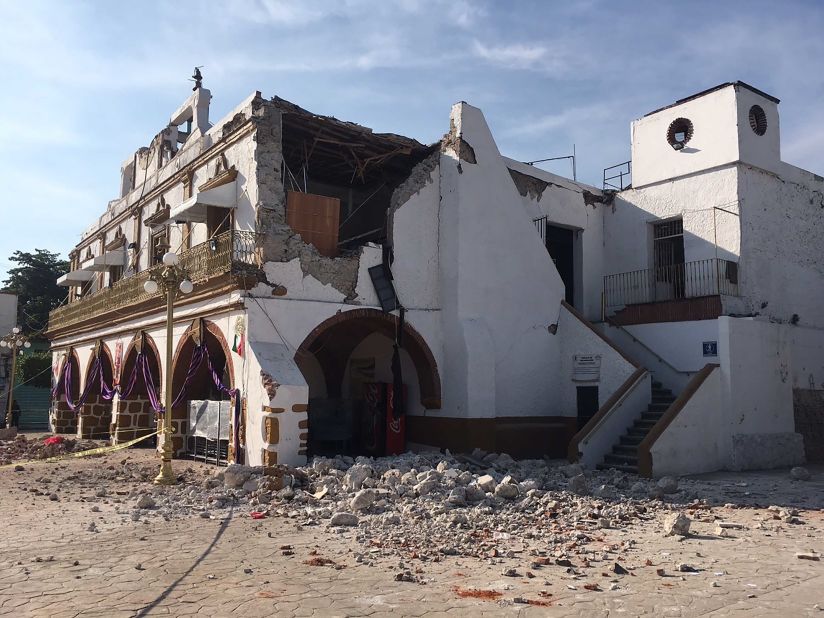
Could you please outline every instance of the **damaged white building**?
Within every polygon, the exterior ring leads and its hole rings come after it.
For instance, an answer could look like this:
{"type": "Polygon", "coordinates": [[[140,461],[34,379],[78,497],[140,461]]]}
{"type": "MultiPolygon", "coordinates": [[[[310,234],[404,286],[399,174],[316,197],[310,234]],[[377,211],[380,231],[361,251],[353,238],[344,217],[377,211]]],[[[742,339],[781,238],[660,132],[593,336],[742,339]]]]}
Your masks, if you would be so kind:
{"type": "Polygon", "coordinates": [[[286,101],[254,93],[219,123],[209,123],[209,91],[199,86],[147,148],[140,148],[121,168],[121,195],[85,233],[71,255],[72,270],[61,279],[72,300],[52,313],[50,323],[56,386],[51,418],[53,430],[121,442],[154,432],[165,367],[165,298],[142,287],[168,250],[177,253],[195,288],[175,299],[172,395],[176,453],[252,464],[301,463],[311,454],[335,452],[381,454],[426,447],[505,451],[520,457],[568,456],[592,466],[611,465],[651,475],[782,465],[822,457],[824,418],[824,325],[823,180],[780,161],[777,99],[737,81],[696,95],[633,122],[632,161],[605,174],[605,188],[590,187],[502,156],[480,110],[463,102],[453,106],[444,140],[432,145],[314,114],[286,101]],[[217,411],[217,431],[201,427],[217,411]]]}

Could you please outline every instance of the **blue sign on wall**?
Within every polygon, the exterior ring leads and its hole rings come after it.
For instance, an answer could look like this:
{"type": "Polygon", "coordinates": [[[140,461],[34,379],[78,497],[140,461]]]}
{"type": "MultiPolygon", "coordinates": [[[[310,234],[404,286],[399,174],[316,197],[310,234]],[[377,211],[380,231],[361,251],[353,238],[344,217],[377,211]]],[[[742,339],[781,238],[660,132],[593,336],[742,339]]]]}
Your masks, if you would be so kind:
{"type": "Polygon", "coordinates": [[[703,357],[714,357],[718,356],[717,341],[706,341],[702,343],[703,353],[703,357]]]}

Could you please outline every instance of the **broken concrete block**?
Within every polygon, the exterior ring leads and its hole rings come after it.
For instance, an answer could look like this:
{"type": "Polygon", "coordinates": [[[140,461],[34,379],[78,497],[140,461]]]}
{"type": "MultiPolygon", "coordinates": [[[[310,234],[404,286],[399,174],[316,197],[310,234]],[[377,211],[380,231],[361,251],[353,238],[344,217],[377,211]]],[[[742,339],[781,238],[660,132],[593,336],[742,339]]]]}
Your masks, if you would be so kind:
{"type": "Polygon", "coordinates": [[[335,526],[357,526],[359,522],[358,518],[355,514],[344,512],[338,512],[333,515],[330,521],[330,525],[335,526]]]}
{"type": "Polygon", "coordinates": [[[155,506],[155,501],[150,495],[146,494],[141,494],[136,503],[137,508],[144,509],[151,508],[155,506]]]}
{"type": "Polygon", "coordinates": [[[376,496],[375,490],[369,489],[362,489],[355,494],[350,503],[351,508],[355,511],[364,510],[374,503],[376,496]]]}
{"type": "Polygon", "coordinates": [[[811,476],[809,470],[804,467],[799,466],[793,467],[790,471],[790,475],[792,479],[802,481],[806,481],[810,480],[811,476]]]}
{"type": "Polygon", "coordinates": [[[569,491],[579,495],[583,495],[588,493],[588,483],[586,478],[584,474],[579,474],[574,476],[569,480],[568,487],[569,491]]]}
{"type": "Polygon", "coordinates": [[[477,479],[476,484],[480,488],[485,492],[489,493],[494,491],[497,484],[495,480],[492,476],[487,474],[482,476],[477,479]]]}
{"type": "Polygon", "coordinates": [[[657,483],[657,487],[658,487],[666,494],[670,494],[678,492],[678,479],[670,476],[665,476],[660,479],[657,483]]]}
{"type": "Polygon", "coordinates": [[[673,513],[664,519],[664,530],[665,536],[670,536],[674,535],[687,536],[689,533],[691,522],[690,518],[682,513],[673,513]]]}
{"type": "Polygon", "coordinates": [[[250,467],[237,464],[231,464],[223,471],[224,477],[224,485],[231,488],[240,488],[248,481],[252,474],[252,470],[250,467]]]}
{"type": "Polygon", "coordinates": [[[512,483],[501,483],[495,487],[495,491],[494,492],[496,496],[504,499],[511,500],[515,499],[519,494],[519,490],[517,485],[512,483]]]}

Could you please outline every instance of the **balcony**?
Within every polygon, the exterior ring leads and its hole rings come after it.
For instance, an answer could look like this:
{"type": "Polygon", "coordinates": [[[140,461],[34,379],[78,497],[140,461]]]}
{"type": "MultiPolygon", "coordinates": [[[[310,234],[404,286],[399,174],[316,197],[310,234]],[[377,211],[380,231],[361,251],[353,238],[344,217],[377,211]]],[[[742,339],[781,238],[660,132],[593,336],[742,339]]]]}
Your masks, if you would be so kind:
{"type": "Polygon", "coordinates": [[[739,268],[738,263],[718,258],[713,258],[660,267],[604,276],[604,308],[607,315],[623,309],[624,324],[662,321],[676,321],[717,317],[721,311],[720,296],[738,296],[739,268]],[[633,311],[623,308],[656,303],[655,307],[637,308],[633,311]]]}
{"type": "MultiPolygon", "coordinates": [[[[182,253],[180,257],[180,266],[188,272],[190,280],[197,286],[222,275],[231,275],[239,278],[256,277],[261,266],[261,258],[258,239],[259,235],[253,232],[230,231],[219,235],[182,253]]],[[[163,269],[158,265],[116,282],[112,286],[102,289],[50,312],[48,332],[53,333],[114,313],[124,315],[123,310],[143,305],[160,307],[162,292],[150,294],[145,291],[143,286],[153,273],[163,269]]],[[[133,315],[131,310],[126,317],[133,315]]]]}

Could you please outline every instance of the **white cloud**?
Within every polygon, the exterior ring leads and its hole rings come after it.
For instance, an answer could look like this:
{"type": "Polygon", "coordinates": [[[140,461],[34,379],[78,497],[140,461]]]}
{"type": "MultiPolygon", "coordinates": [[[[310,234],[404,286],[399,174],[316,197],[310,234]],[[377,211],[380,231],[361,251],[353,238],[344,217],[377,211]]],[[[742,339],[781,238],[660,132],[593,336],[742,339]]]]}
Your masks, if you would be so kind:
{"type": "Polygon", "coordinates": [[[522,69],[539,68],[546,59],[548,52],[547,48],[541,45],[533,45],[515,44],[492,46],[485,45],[476,39],[472,46],[472,51],[476,56],[493,64],[507,68],[522,69]]]}

